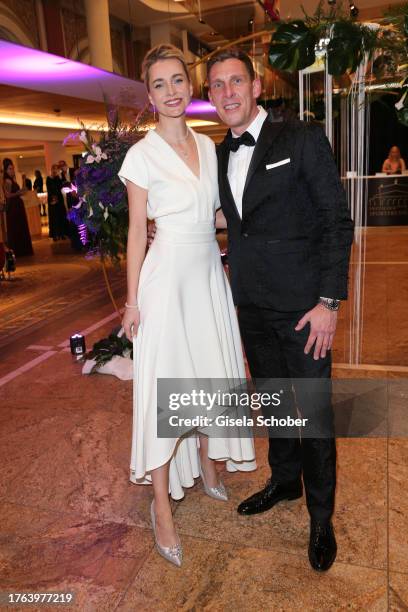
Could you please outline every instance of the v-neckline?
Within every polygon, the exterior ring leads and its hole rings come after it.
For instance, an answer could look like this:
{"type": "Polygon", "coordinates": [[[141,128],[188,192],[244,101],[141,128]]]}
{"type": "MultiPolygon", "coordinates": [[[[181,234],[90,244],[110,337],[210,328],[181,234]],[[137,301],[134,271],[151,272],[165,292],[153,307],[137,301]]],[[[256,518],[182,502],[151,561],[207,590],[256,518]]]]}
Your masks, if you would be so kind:
{"type": "Polygon", "coordinates": [[[155,129],[151,130],[156,136],[160,138],[160,139],[177,158],[181,163],[199,183],[202,177],[202,163],[200,149],[199,145],[198,140],[195,133],[192,129],[187,126],[187,128],[192,135],[196,146],[199,164],[199,176],[196,175],[190,167],[174,149],[155,129]]]}

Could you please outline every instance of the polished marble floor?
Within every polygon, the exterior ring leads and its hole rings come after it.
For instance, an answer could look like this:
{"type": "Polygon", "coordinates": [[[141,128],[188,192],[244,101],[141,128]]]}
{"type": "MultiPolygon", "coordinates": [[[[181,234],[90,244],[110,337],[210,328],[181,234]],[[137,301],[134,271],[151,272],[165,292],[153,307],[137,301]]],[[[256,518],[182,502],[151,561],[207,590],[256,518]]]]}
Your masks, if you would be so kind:
{"type": "MultiPolygon", "coordinates": [[[[14,283],[0,283],[0,592],[75,592],[75,604],[60,608],[82,611],[249,611],[408,610],[408,442],[407,438],[338,439],[338,479],[335,525],[339,548],[337,561],[327,574],[313,573],[307,561],[308,519],[304,499],[280,504],[267,514],[243,518],[234,511],[238,502],[263,485],[268,476],[265,439],[256,440],[259,469],[251,474],[228,474],[219,466],[231,500],[219,504],[205,495],[200,480],[173,509],[186,557],[181,570],[166,563],[154,550],[149,517],[150,487],[132,485],[127,478],[131,429],[131,384],[109,376],[84,377],[66,349],[66,340],[73,331],[86,330],[88,346],[105,335],[119,322],[104,291],[99,265],[69,251],[69,245],[38,242],[35,259],[20,262],[14,283]]],[[[344,304],[334,354],[336,377],[408,377],[408,332],[406,320],[408,289],[408,228],[377,228],[367,233],[363,312],[362,366],[349,365],[350,308],[344,304]]],[[[123,303],[124,276],[109,270],[117,299],[123,303]]]]}

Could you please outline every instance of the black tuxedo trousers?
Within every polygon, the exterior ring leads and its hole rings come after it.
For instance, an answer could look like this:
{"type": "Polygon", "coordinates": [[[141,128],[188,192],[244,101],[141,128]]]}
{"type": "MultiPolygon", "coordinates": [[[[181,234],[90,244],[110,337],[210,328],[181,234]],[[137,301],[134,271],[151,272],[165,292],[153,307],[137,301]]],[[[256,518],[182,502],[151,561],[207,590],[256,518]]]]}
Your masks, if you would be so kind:
{"type": "MultiPolygon", "coordinates": [[[[266,379],[296,379],[301,386],[299,379],[331,378],[331,356],[329,352],[324,359],[314,360],[312,351],[307,355],[303,354],[309,332],[308,324],[300,331],[295,331],[295,326],[306,311],[286,312],[275,311],[269,308],[261,308],[255,305],[239,306],[238,313],[240,329],[251,374],[256,386],[259,379],[260,387],[266,379]]],[[[287,483],[300,480],[303,474],[307,505],[311,517],[316,520],[329,521],[333,513],[336,481],[336,448],[334,438],[289,437],[285,438],[270,437],[268,458],[272,473],[272,478],[280,483],[287,483]]],[[[329,395],[322,393],[321,406],[312,406],[312,418],[317,426],[316,419],[324,420],[325,435],[333,422],[333,413],[329,395]]],[[[301,416],[311,416],[302,412],[300,405],[301,416]]]]}

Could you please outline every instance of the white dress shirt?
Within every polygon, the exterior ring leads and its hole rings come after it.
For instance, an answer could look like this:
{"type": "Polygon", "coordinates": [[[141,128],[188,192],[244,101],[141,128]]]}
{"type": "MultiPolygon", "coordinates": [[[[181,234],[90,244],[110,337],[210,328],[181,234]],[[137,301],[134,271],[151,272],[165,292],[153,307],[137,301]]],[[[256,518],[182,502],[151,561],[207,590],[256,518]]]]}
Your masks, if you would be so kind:
{"type": "MultiPolygon", "coordinates": [[[[241,145],[236,152],[230,151],[229,157],[228,170],[227,174],[231,189],[239,215],[242,219],[242,201],[244,188],[249,167],[255,147],[251,146],[241,145]]],[[[254,138],[256,143],[263,124],[268,114],[263,107],[258,106],[259,112],[246,131],[250,133],[254,138]]],[[[232,130],[232,137],[239,137],[232,130]]]]}

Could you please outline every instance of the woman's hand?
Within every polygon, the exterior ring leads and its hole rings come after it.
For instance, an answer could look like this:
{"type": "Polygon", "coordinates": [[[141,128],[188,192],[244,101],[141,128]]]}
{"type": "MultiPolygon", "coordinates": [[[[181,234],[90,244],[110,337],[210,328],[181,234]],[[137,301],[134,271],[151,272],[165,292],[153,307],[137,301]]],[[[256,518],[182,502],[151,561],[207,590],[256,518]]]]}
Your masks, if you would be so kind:
{"type": "Polygon", "coordinates": [[[122,326],[124,329],[127,339],[131,342],[133,341],[132,332],[134,336],[136,336],[140,322],[140,314],[139,309],[135,307],[136,308],[125,308],[125,310],[122,321],[122,326]]]}
{"type": "Polygon", "coordinates": [[[147,239],[148,247],[150,248],[154,240],[156,232],[156,225],[154,221],[150,221],[148,222],[147,231],[147,239]]]}
{"type": "Polygon", "coordinates": [[[216,211],[215,224],[216,229],[227,229],[227,222],[225,217],[221,208],[216,211]]]}

